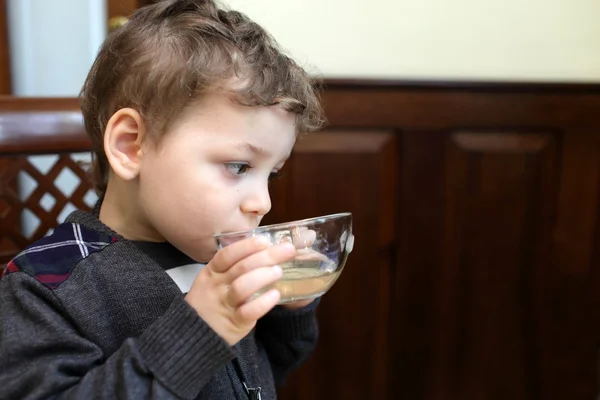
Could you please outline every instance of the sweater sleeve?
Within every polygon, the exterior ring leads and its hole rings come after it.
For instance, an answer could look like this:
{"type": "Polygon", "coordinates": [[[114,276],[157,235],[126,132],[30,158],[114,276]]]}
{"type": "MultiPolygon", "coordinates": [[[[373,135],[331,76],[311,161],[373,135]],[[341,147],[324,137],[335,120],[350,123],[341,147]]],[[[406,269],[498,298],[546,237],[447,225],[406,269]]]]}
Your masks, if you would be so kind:
{"type": "Polygon", "coordinates": [[[317,299],[307,306],[297,310],[288,310],[278,306],[258,321],[256,332],[257,338],[264,346],[271,364],[276,385],[280,386],[284,384],[286,378],[289,373],[300,366],[309,356],[315,348],[319,334],[316,311],[321,298],[317,299]]]}
{"type": "Polygon", "coordinates": [[[194,399],[220,368],[234,357],[232,350],[193,310],[183,299],[176,300],[167,311],[143,332],[140,337],[127,339],[115,353],[107,357],[98,346],[81,336],[74,325],[65,314],[60,303],[51,291],[27,274],[18,272],[6,275],[0,281],[0,388],[0,399],[124,399],[194,399]]]}

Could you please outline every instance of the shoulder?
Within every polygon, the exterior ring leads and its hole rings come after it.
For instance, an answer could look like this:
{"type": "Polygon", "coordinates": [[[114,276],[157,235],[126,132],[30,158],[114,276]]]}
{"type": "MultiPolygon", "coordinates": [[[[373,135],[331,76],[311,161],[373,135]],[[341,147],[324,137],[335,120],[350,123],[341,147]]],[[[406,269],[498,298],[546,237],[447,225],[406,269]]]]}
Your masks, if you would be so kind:
{"type": "Polygon", "coordinates": [[[76,265],[91,254],[102,250],[118,240],[115,237],[89,229],[77,223],[65,223],[58,226],[52,234],[34,243],[26,248],[11,261],[7,265],[2,275],[20,272],[26,273],[50,289],[54,289],[67,279],[76,265]]]}

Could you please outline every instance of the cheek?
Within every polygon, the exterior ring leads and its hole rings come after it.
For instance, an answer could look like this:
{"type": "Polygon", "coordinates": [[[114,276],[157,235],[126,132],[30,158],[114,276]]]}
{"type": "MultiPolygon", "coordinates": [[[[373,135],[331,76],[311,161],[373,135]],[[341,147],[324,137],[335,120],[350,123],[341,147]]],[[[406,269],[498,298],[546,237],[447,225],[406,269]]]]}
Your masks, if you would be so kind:
{"type": "Polygon", "coordinates": [[[157,160],[149,165],[141,179],[141,194],[149,212],[156,225],[163,229],[172,224],[185,225],[190,230],[189,234],[200,234],[213,229],[216,222],[225,220],[228,206],[232,201],[230,183],[224,176],[224,171],[215,165],[199,162],[195,164],[191,162],[164,160],[157,160]]]}
{"type": "Polygon", "coordinates": [[[198,186],[200,177],[206,172],[202,170],[202,166],[194,163],[187,154],[173,150],[168,152],[153,154],[144,161],[146,161],[142,167],[142,183],[148,191],[167,192],[166,194],[174,198],[185,195],[198,186]]]}

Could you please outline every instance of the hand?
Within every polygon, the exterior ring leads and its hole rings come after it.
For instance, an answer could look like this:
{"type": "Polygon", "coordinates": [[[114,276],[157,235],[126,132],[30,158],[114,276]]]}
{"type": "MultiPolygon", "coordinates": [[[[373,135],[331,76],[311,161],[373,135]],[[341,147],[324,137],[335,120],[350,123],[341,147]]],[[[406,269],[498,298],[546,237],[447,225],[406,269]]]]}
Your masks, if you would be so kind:
{"type": "Polygon", "coordinates": [[[267,241],[259,236],[233,243],[219,251],[215,256],[197,275],[185,299],[205,322],[231,346],[238,342],[249,333],[259,319],[272,309],[279,302],[280,296],[278,290],[271,290],[249,301],[252,295],[278,280],[283,273],[277,265],[294,257],[295,249],[293,245],[286,243],[270,247],[267,241]]]}
{"type": "MultiPolygon", "coordinates": [[[[297,249],[306,249],[311,247],[314,243],[316,239],[316,232],[313,230],[307,228],[309,227],[298,227],[292,229],[292,239],[297,249]]],[[[281,242],[288,241],[292,240],[288,238],[283,238],[281,242]]]]}

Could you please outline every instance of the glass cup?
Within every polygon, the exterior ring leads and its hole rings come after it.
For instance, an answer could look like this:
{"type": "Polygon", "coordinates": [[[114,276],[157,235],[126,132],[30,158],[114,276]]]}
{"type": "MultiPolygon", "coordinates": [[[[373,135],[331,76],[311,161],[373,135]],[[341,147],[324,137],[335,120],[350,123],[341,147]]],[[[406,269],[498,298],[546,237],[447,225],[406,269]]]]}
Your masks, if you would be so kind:
{"type": "Polygon", "coordinates": [[[294,244],[297,252],[291,260],[280,264],[284,275],[277,282],[264,288],[252,297],[258,296],[273,288],[278,289],[281,295],[279,304],[301,300],[317,298],[327,292],[333,285],[341,274],[348,256],[353,249],[354,241],[352,230],[352,213],[339,213],[290,222],[263,226],[252,230],[219,234],[214,236],[219,250],[240,240],[259,235],[267,238],[271,245],[287,242],[294,244]]]}

